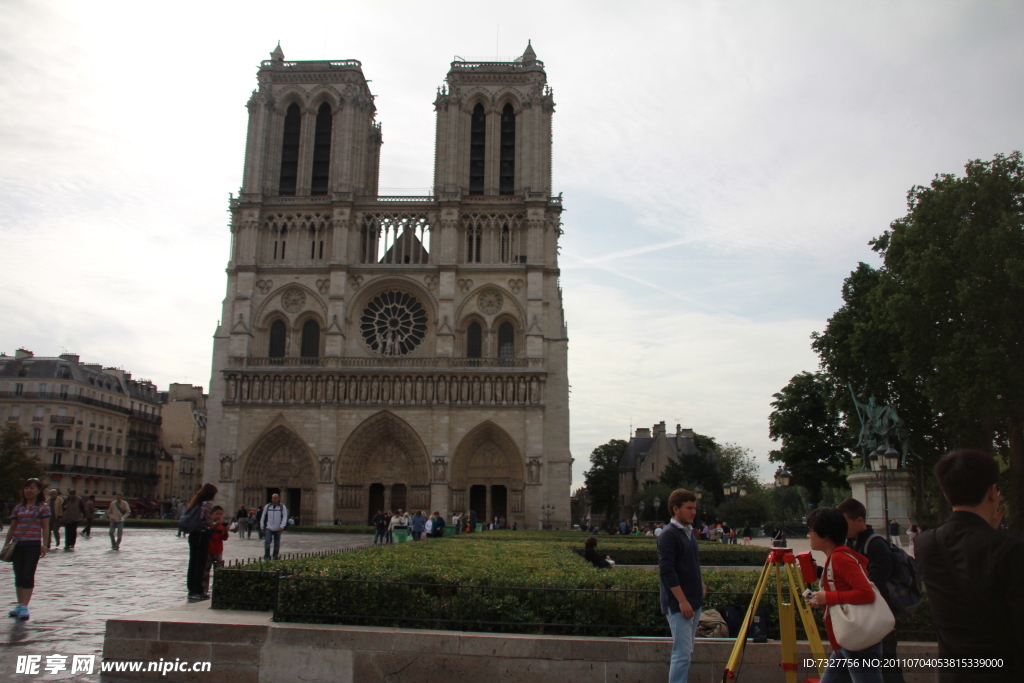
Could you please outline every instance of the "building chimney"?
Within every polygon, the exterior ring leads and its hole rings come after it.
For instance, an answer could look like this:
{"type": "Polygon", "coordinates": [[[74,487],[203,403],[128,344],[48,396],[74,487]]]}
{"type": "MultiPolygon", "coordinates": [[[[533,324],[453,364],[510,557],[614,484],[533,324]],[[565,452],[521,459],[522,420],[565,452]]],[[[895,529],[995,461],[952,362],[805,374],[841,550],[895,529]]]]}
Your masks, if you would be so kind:
{"type": "Polygon", "coordinates": [[[33,352],[23,348],[16,349],[15,358],[17,359],[30,358],[35,356],[33,352]]]}
{"type": "Polygon", "coordinates": [[[64,353],[59,356],[60,359],[74,363],[79,363],[81,357],[77,354],[68,353],[64,353]]]}
{"type": "Polygon", "coordinates": [[[637,438],[651,438],[651,433],[650,429],[646,428],[637,428],[635,436],[637,438]]]}
{"type": "Polygon", "coordinates": [[[653,431],[654,437],[661,435],[666,433],[666,425],[665,421],[661,421],[653,426],[653,431]]]}

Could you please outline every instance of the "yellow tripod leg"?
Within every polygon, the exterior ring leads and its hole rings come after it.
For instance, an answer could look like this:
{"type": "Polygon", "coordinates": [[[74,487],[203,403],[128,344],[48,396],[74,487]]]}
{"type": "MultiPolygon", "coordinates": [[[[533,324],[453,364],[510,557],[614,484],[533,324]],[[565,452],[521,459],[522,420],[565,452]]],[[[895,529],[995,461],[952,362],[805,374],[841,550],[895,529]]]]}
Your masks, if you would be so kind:
{"type": "Polygon", "coordinates": [[[783,582],[782,572],[789,576],[790,565],[783,564],[782,566],[776,565],[776,578],[777,602],[779,617],[780,636],[782,651],[781,666],[786,678],[787,683],[796,683],[797,668],[796,629],[794,607],[792,602],[793,596],[791,591],[785,601],[783,597],[783,582]]]}
{"type": "Polygon", "coordinates": [[[798,597],[798,585],[803,585],[793,574],[799,570],[791,565],[789,575],[790,591],[799,612],[812,655],[815,660],[819,675],[823,675],[825,670],[824,662],[825,656],[823,645],[818,628],[810,608],[803,599],[802,596],[798,597]]]}
{"type": "Polygon", "coordinates": [[[736,679],[737,670],[742,657],[748,631],[766,588],[771,570],[772,564],[770,555],[762,570],[748,609],[743,621],[724,671],[721,683],[727,683],[736,679]]]}

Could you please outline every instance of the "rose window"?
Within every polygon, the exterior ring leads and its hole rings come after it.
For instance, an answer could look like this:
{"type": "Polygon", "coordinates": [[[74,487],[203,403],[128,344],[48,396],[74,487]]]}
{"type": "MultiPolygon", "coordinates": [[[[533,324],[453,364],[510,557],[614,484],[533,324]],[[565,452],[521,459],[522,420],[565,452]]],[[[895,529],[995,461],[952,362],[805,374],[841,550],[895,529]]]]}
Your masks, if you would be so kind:
{"type": "Polygon", "coordinates": [[[408,354],[423,341],[427,327],[427,314],[420,302],[409,294],[398,291],[389,291],[376,296],[365,308],[361,318],[361,334],[367,345],[374,351],[385,356],[400,356],[408,354]]]}

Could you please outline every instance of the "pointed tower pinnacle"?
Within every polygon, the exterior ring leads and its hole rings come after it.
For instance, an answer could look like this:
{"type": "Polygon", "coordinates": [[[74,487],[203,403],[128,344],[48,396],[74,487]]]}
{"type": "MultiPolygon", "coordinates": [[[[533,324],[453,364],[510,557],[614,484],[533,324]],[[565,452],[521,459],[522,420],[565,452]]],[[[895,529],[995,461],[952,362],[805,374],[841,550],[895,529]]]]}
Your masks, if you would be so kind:
{"type": "Polygon", "coordinates": [[[270,54],[271,60],[280,62],[284,60],[284,54],[282,50],[280,44],[279,40],[276,47],[270,54]]]}
{"type": "Polygon", "coordinates": [[[531,64],[536,62],[537,58],[536,54],[532,47],[530,40],[528,40],[528,45],[522,56],[522,62],[525,64],[531,64]]]}

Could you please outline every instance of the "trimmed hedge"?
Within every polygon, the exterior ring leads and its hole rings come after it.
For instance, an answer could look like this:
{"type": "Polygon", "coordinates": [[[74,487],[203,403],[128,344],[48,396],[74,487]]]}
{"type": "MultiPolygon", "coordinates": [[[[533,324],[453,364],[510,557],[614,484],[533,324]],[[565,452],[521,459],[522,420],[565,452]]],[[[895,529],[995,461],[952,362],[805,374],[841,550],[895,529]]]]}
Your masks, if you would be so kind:
{"type": "MultiPolygon", "coordinates": [[[[600,635],[668,635],[667,623],[660,611],[658,572],[638,569],[597,570],[579,556],[579,534],[569,542],[532,541],[510,544],[496,541],[501,534],[479,534],[453,538],[369,548],[343,554],[264,562],[216,569],[212,606],[216,609],[273,610],[275,621],[359,624],[457,630],[600,635]]],[[[744,611],[759,577],[758,572],[725,570],[704,573],[709,592],[706,604],[711,609],[735,604],[744,611]]],[[[901,640],[934,640],[927,603],[912,617],[898,620],[901,640]]],[[[776,591],[771,584],[761,603],[769,609],[770,637],[777,636],[776,591]]],[[[622,564],[625,546],[611,550],[612,543],[601,543],[598,547],[622,564]]],[[[746,548],[720,548],[725,554],[746,548]]],[[[814,610],[822,632],[821,611],[814,610]]],[[[647,553],[650,549],[638,548],[628,552],[647,553]]],[[[702,557],[706,563],[708,552],[702,544],[702,557]]],[[[798,618],[798,637],[803,634],[798,618]]]]}

